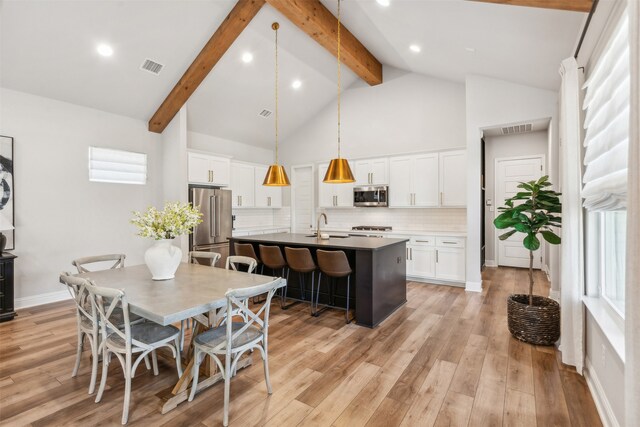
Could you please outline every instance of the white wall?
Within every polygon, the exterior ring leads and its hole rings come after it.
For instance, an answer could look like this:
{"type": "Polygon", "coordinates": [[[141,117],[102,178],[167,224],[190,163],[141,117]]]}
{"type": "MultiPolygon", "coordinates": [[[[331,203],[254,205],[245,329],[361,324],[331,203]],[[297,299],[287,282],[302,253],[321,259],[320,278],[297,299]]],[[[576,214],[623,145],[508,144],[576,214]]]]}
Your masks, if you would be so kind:
{"type": "Polygon", "coordinates": [[[501,125],[551,117],[554,122],[557,115],[557,93],[482,76],[469,75],[466,79],[466,136],[468,167],[467,174],[467,289],[479,290],[481,285],[480,244],[481,219],[480,152],[480,141],[482,129],[496,127],[501,125]]]}
{"type": "Polygon", "coordinates": [[[105,253],[126,253],[128,264],[141,263],[149,242],[135,235],[136,230],[129,222],[132,210],[141,210],[161,200],[161,156],[162,148],[159,135],[148,132],[145,122],[84,107],[1,88],[2,100],[0,111],[2,122],[1,134],[14,137],[15,174],[16,268],[15,284],[17,303],[26,302],[23,298],[43,294],[65,291],[57,280],[60,271],[72,269],[71,262],[74,258],[105,253]],[[148,181],[146,185],[128,185],[88,182],[88,147],[92,145],[148,153],[148,181]]]}
{"type": "MultiPolygon", "coordinates": [[[[343,91],[341,106],[341,125],[342,157],[351,159],[371,157],[408,152],[461,148],[465,147],[465,94],[464,85],[407,72],[384,66],[384,83],[372,87],[360,82],[343,91]]],[[[331,102],[313,120],[305,124],[294,134],[282,141],[280,155],[284,164],[288,166],[309,163],[327,162],[337,155],[337,105],[331,102]]]]}
{"type": "Polygon", "coordinates": [[[272,164],[274,161],[274,151],[272,150],[249,145],[239,142],[200,133],[189,131],[187,136],[188,140],[188,148],[232,157],[234,160],[250,162],[262,164],[272,164]]]}
{"type": "Polygon", "coordinates": [[[548,131],[540,131],[529,133],[489,137],[485,137],[485,199],[490,199],[494,202],[491,207],[485,205],[485,235],[486,239],[485,254],[488,265],[497,261],[496,250],[496,230],[493,224],[493,220],[497,211],[497,207],[502,206],[504,201],[496,199],[495,188],[495,159],[500,158],[526,156],[533,155],[541,155],[546,164],[548,137],[548,131]]]}

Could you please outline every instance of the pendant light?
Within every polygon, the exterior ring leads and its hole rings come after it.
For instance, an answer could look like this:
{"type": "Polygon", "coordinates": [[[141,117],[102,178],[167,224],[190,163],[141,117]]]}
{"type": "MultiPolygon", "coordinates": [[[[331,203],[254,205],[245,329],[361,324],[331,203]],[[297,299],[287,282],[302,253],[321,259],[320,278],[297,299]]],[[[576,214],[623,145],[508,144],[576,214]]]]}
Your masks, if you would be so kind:
{"type": "Polygon", "coordinates": [[[338,125],[337,139],[338,145],[338,157],[331,160],[323,181],[325,183],[330,183],[334,184],[343,183],[351,183],[355,181],[354,175],[351,170],[347,159],[341,158],[340,119],[340,107],[341,85],[341,43],[340,0],[338,0],[338,10],[337,53],[338,63],[337,67],[338,87],[337,101],[338,125]]]}
{"type": "Polygon", "coordinates": [[[271,27],[275,32],[275,164],[270,165],[263,182],[263,186],[290,186],[290,181],[283,166],[278,163],[278,120],[279,116],[278,103],[278,35],[279,23],[274,22],[271,27]]]}

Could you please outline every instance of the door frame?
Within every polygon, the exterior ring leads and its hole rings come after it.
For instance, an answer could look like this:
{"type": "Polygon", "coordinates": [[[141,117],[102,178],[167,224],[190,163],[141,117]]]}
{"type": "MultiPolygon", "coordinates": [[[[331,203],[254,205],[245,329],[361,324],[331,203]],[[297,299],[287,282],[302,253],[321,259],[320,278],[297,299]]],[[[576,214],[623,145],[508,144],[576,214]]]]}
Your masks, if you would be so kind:
{"type": "MultiPolygon", "coordinates": [[[[498,176],[497,172],[499,163],[506,161],[532,159],[540,159],[542,167],[541,176],[546,175],[546,155],[542,154],[537,154],[533,155],[517,156],[494,158],[494,192],[493,196],[494,204],[494,211],[493,220],[499,215],[496,196],[498,185],[498,176]]],[[[496,228],[494,235],[494,239],[495,259],[496,267],[500,266],[500,261],[499,240],[496,228]]],[[[545,241],[544,245],[541,245],[544,250],[541,251],[541,264],[540,269],[545,272],[546,254],[546,250],[547,246],[545,241]]],[[[502,204],[503,201],[499,202],[502,204]]]]}
{"type": "Polygon", "coordinates": [[[303,164],[291,166],[291,185],[290,202],[291,208],[290,223],[290,227],[291,233],[295,233],[296,215],[295,197],[296,185],[296,179],[295,177],[297,169],[307,168],[311,168],[311,200],[312,204],[311,215],[311,225],[315,220],[316,213],[315,192],[315,176],[316,166],[312,163],[307,164],[303,164]]]}

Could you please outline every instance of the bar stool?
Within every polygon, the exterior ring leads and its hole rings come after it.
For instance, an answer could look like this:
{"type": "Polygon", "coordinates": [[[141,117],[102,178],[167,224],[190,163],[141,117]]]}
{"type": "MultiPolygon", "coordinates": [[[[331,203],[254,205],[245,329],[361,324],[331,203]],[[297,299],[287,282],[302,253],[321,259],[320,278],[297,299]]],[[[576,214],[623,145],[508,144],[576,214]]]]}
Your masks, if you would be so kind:
{"type": "Polygon", "coordinates": [[[317,314],[317,309],[321,279],[323,273],[332,279],[331,300],[332,298],[331,304],[335,306],[333,295],[334,295],[335,279],[345,277],[347,277],[347,294],[345,315],[345,319],[347,324],[351,322],[349,318],[349,304],[350,282],[350,278],[352,271],[346,255],[344,251],[331,251],[317,250],[316,254],[320,271],[319,275],[316,299],[316,316],[317,314]]]}
{"type": "MultiPolygon", "coordinates": [[[[285,271],[287,264],[283,256],[279,246],[271,246],[259,245],[259,250],[263,265],[272,270],[272,271],[275,276],[277,270],[281,270],[282,274],[281,277],[285,278],[285,271]]],[[[287,286],[285,285],[281,291],[281,308],[286,309],[285,304],[287,286]]]]}
{"type": "MultiPolygon", "coordinates": [[[[249,257],[254,259],[257,264],[261,264],[261,260],[256,254],[253,245],[249,243],[239,243],[235,242],[234,247],[235,255],[249,257]]],[[[261,275],[264,268],[264,264],[262,264],[261,269],[261,275]]],[[[256,271],[257,273],[257,268],[256,271]]]]}
{"type": "Polygon", "coordinates": [[[315,313],[313,301],[315,272],[317,267],[308,248],[298,248],[284,247],[287,264],[288,262],[289,271],[293,271],[298,273],[300,279],[301,299],[305,301],[305,276],[307,273],[311,273],[311,292],[310,296],[311,308],[311,315],[314,317],[315,313]]]}

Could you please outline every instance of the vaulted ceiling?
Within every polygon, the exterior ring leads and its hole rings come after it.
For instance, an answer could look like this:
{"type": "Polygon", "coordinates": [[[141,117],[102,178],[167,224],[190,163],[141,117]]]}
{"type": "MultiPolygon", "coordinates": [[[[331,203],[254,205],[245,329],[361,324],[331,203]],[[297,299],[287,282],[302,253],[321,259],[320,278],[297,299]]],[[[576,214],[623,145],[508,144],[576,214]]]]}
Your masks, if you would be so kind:
{"type": "MultiPolygon", "coordinates": [[[[148,120],[235,4],[235,0],[185,1],[65,1],[5,0],[1,4],[0,86],[83,105],[144,120],[148,120]],[[159,76],[138,69],[146,57],[166,65],[159,76]],[[102,41],[114,47],[113,57],[103,58],[96,53],[95,45],[102,41]]],[[[383,64],[462,83],[466,74],[480,74],[556,91],[560,82],[557,71],[560,60],[572,54],[586,13],[510,6],[454,0],[390,0],[390,7],[384,7],[372,0],[344,0],[342,10],[344,24],[383,64]],[[422,51],[418,54],[409,50],[409,44],[418,44],[422,51]]],[[[273,140],[273,120],[258,116],[261,109],[274,109],[274,51],[272,21],[279,21],[281,134],[284,139],[336,98],[336,62],[333,56],[269,5],[265,5],[229,49],[188,102],[190,130],[270,148],[273,140]],[[253,53],[254,60],[247,65],[240,59],[245,52],[253,53]],[[295,78],[303,84],[297,91],[290,86],[295,78]]],[[[342,83],[347,88],[359,78],[343,66],[342,83]]],[[[322,0],[323,4],[335,14],[336,2],[322,0]]]]}

